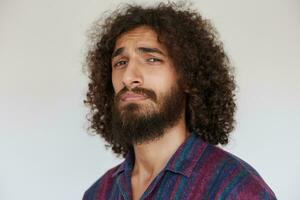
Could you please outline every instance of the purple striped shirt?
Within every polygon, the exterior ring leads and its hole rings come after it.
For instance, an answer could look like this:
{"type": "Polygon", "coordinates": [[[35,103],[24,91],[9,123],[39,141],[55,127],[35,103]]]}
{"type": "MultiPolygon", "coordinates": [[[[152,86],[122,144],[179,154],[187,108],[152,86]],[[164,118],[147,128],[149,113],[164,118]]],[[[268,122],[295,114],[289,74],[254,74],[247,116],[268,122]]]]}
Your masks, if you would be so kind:
{"type": "MultiPolygon", "coordinates": [[[[230,153],[227,152],[216,146],[204,142],[197,134],[193,133],[177,150],[172,156],[165,167],[154,179],[140,198],[142,200],[195,200],[209,200],[216,199],[220,200],[224,199],[231,200],[259,200],[276,199],[274,193],[257,172],[257,171],[244,161],[230,153]]],[[[126,155],[125,161],[109,170],[86,191],[82,200],[128,200],[132,199],[131,176],[134,164],[134,153],[131,152],[126,155]]]]}

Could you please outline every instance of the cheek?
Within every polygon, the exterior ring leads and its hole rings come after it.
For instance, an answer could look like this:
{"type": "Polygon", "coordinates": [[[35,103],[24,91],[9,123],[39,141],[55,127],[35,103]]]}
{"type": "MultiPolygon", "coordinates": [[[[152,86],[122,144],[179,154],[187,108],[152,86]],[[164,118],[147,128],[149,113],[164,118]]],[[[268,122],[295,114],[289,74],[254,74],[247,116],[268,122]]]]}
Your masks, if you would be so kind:
{"type": "Polygon", "coordinates": [[[122,86],[122,82],[119,80],[121,80],[119,75],[115,73],[112,72],[112,83],[114,90],[116,93],[123,88],[120,87],[122,86]]]}
{"type": "Polygon", "coordinates": [[[152,80],[148,80],[153,84],[153,89],[154,89],[163,93],[168,92],[172,86],[176,84],[176,80],[173,74],[169,73],[165,73],[161,72],[160,74],[152,77],[152,80]]]}

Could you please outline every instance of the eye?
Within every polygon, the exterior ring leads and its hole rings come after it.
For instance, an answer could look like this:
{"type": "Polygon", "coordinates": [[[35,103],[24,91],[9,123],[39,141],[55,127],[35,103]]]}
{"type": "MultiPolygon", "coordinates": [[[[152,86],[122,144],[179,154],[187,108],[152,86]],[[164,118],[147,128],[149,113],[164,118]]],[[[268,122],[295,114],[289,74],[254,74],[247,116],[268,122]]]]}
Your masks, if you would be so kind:
{"type": "Polygon", "coordinates": [[[147,59],[147,61],[152,63],[155,62],[162,62],[162,60],[157,58],[151,58],[147,59]]]}
{"type": "Polygon", "coordinates": [[[128,62],[124,60],[122,60],[117,62],[112,66],[116,68],[117,67],[121,67],[121,66],[126,64],[128,62]]]}

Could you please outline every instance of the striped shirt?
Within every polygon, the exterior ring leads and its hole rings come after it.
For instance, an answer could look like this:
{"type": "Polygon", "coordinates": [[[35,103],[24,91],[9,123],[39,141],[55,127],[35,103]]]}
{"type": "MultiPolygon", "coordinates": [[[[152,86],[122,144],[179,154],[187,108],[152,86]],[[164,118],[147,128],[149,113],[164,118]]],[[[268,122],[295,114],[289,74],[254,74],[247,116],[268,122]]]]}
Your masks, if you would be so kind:
{"type": "MultiPolygon", "coordinates": [[[[192,133],[189,137],[177,150],[172,156],[163,170],[158,174],[145,191],[140,199],[145,200],[211,200],[216,199],[220,200],[224,199],[229,200],[267,200],[276,198],[273,192],[257,172],[257,171],[244,161],[230,153],[225,151],[218,147],[204,142],[196,133],[192,133]]],[[[125,160],[120,164],[109,170],[86,191],[82,200],[128,200],[132,199],[131,176],[134,164],[134,152],[129,152],[126,156],[125,160]]]]}

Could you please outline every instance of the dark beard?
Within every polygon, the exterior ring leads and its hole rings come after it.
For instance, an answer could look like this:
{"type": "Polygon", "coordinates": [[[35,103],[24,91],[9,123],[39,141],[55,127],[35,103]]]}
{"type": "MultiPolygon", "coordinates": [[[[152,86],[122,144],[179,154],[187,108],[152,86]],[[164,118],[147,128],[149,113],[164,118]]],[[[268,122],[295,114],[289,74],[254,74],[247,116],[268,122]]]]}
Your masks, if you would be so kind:
{"type": "Polygon", "coordinates": [[[121,146],[131,146],[135,144],[140,144],[150,142],[160,138],[164,135],[165,130],[175,125],[179,120],[184,109],[184,94],[177,85],[171,89],[169,93],[162,97],[156,103],[157,99],[155,93],[152,91],[141,88],[135,88],[131,91],[140,94],[145,94],[149,99],[145,101],[151,100],[155,102],[156,106],[158,105],[160,111],[154,111],[153,108],[149,112],[149,105],[144,105],[136,103],[129,103],[123,106],[120,111],[118,104],[120,100],[120,95],[128,91],[127,89],[123,89],[115,98],[114,106],[112,112],[112,129],[113,139],[115,143],[121,146]]]}

